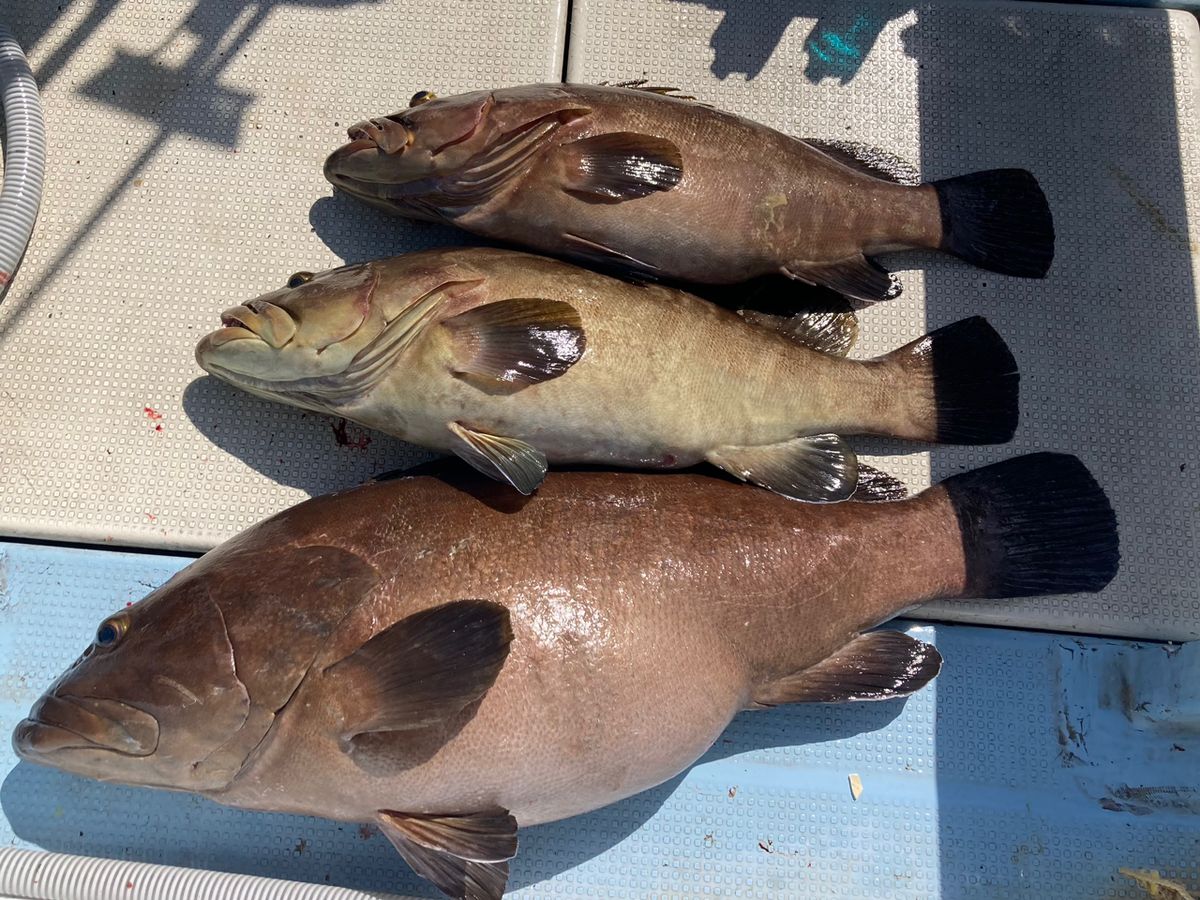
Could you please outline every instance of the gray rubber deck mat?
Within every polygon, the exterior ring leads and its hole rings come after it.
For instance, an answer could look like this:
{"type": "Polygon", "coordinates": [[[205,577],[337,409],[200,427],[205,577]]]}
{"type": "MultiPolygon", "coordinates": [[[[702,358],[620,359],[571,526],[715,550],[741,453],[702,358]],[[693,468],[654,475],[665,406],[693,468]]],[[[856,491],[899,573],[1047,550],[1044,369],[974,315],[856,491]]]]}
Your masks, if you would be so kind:
{"type": "Polygon", "coordinates": [[[1025,167],[1037,174],[1056,215],[1057,255],[1048,280],[1028,281],[991,274],[943,256],[896,256],[884,262],[901,271],[904,295],[861,312],[860,357],[880,354],[935,328],[976,313],[986,316],[1010,343],[1022,371],[1022,416],[1015,440],[1006,447],[920,449],[910,445],[857,442],[875,453],[869,459],[918,488],[967,468],[1036,449],[1079,454],[1107,489],[1121,524],[1123,565],[1117,579],[1101,595],[926,607],[923,614],[946,619],[1180,640],[1200,637],[1200,584],[1195,547],[1200,476],[1200,336],[1197,324],[1197,215],[1200,211],[1200,131],[1197,127],[1197,21],[1187,13],[1025,3],[850,3],[840,0],[576,0],[572,9],[568,80],[587,82],[646,77],[795,135],[874,143],[917,164],[927,180],[993,167],[1025,167]]]}
{"type": "Polygon", "coordinates": [[[43,94],[50,143],[45,200],[28,254],[0,311],[0,534],[201,550],[299,499],[427,458],[429,454],[379,435],[242,394],[205,376],[192,359],[197,338],[217,326],[220,311],[283,284],[291,273],[464,240],[456,230],[390,219],[344,197],[334,197],[320,166],[353,121],[404,107],[417,89],[435,88],[441,93],[562,78],[566,0],[530,0],[422,5],[405,2],[151,0],[36,2],[2,0],[0,13],[25,47],[43,94]]]}

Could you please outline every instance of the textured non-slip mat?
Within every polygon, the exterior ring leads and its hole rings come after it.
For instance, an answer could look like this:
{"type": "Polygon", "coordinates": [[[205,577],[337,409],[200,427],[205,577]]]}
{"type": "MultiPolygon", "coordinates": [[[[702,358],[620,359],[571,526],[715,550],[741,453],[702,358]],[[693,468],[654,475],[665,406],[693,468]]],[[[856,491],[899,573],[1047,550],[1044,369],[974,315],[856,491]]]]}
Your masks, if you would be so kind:
{"type": "MultiPolygon", "coordinates": [[[[741,714],[687,774],[592,814],[523,830],[509,880],[514,897],[831,899],[835,898],[1087,900],[1145,897],[1118,868],[1153,869],[1200,889],[1200,799],[1195,776],[1196,729],[1186,717],[1200,677],[1200,643],[1169,651],[1164,645],[948,625],[910,627],[912,635],[936,644],[945,661],[939,677],[907,701],[829,705],[797,705],[741,714]],[[856,800],[849,784],[853,774],[862,788],[856,800]]],[[[0,746],[0,844],[247,873],[433,898],[437,891],[411,873],[378,829],[309,818],[237,811],[192,795],[108,785],[16,761],[6,740],[0,746]]],[[[189,560],[176,557],[0,544],[0,734],[8,735],[45,688],[76,657],[102,618],[160,584],[189,560]]]]}
{"type": "MultiPolygon", "coordinates": [[[[247,396],[201,375],[191,349],[223,309],[281,284],[291,272],[466,239],[452,229],[390,219],[329,191],[319,164],[352,120],[401,106],[415,90],[453,91],[561,77],[565,13],[560,3],[461,4],[419,9],[407,3],[213,3],[23,4],[0,8],[26,45],[44,89],[50,140],[47,200],[26,261],[0,314],[0,532],[31,537],[201,550],[296,500],[425,458],[421,451],[374,433],[247,396]]],[[[993,623],[1174,639],[1200,636],[1200,580],[1194,576],[1200,389],[1195,220],[1197,213],[1196,19],[1184,13],[1028,3],[851,4],[831,1],[575,0],[566,75],[589,82],[647,76],[795,134],[873,142],[912,161],[931,179],[999,165],[1028,167],[1046,187],[1058,231],[1057,258],[1048,280],[1024,281],[983,272],[944,257],[900,257],[905,296],[863,311],[859,355],[875,355],[966,315],[985,314],[1011,344],[1023,374],[1021,426],[1009,446],[964,449],[859,443],[915,488],[967,468],[1032,449],[1078,453],[1110,492],[1121,523],[1124,566],[1101,596],[929,608],[927,614],[993,623]]]]}
{"type": "Polygon", "coordinates": [[[431,87],[441,93],[562,78],[566,0],[428,4],[334,0],[244,3],[227,0],[34,3],[0,0],[0,15],[25,47],[42,91],[49,142],[45,201],[27,256],[0,311],[0,534],[201,550],[297,500],[430,457],[422,450],[330,420],[252,398],[204,376],[192,357],[197,339],[217,326],[220,311],[282,285],[291,274],[463,240],[455,230],[390,219],[331,191],[321,165],[354,121],[403,108],[414,92],[431,87]]]}
{"type": "Polygon", "coordinates": [[[999,447],[933,449],[859,441],[859,446],[888,452],[869,459],[918,488],[965,469],[1036,449],[1073,452],[1089,466],[1112,498],[1121,527],[1123,564],[1116,581],[1101,595],[927,607],[920,614],[987,623],[1186,640],[1200,637],[1200,584],[1196,539],[1200,467],[1200,337],[1197,315],[1197,232],[1200,225],[1200,123],[1197,119],[1198,30],[1190,13],[1031,3],[849,3],[824,0],[576,0],[572,8],[568,79],[587,82],[647,77],[797,136],[850,140],[879,146],[916,164],[926,180],[988,168],[1021,167],[1032,170],[1045,189],[1056,221],[1057,253],[1048,279],[1037,281],[994,275],[944,256],[897,255],[884,261],[901,273],[904,295],[861,312],[859,356],[874,356],[967,315],[985,315],[1010,344],[1022,372],[1021,422],[1013,443],[999,447]]]}

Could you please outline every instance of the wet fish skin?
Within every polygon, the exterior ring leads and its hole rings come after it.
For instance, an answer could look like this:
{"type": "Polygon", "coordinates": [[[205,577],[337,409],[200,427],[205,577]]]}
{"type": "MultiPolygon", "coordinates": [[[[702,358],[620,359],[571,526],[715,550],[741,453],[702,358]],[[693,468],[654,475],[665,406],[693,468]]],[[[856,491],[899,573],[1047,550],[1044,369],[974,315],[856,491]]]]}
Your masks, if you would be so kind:
{"type": "Polygon", "coordinates": [[[476,234],[653,278],[727,285],[778,271],[868,301],[893,297],[899,288],[870,257],[886,251],[921,248],[944,249],[987,269],[1030,277],[1044,277],[1052,261],[1054,237],[1051,214],[1037,181],[1021,169],[993,170],[927,184],[898,184],[893,174],[861,161],[870,155],[835,144],[799,140],[744,118],[650,90],[573,84],[544,84],[475,92],[429,101],[391,115],[357,123],[348,130],[352,141],[334,151],[325,162],[325,177],[339,189],[395,214],[454,224],[476,234]]]}
{"type": "Polygon", "coordinates": [[[534,498],[520,498],[475,475],[401,477],[310,500],[253,527],[195,562],[149,596],[108,620],[120,622],[121,638],[92,648],[49,689],[48,697],[75,698],[116,721],[124,710],[150,711],[160,726],[157,750],[134,756],[88,738],[86,719],[75,722],[80,744],[63,746],[61,729],[40,718],[45,699],[16,730],[13,743],[23,759],[106,780],[196,791],[231,806],[379,823],[408,860],[452,895],[500,896],[517,827],[579,814],[641,791],[678,773],[703,753],[738,710],[787,702],[880,699],[917,690],[939,670],[936,650],[895,632],[859,634],[917,602],[940,597],[1056,593],[1101,589],[1115,574],[1118,556],[1115,520],[1102,490],[1074,457],[1037,453],[956,477],[911,499],[879,504],[804,505],[693,474],[555,473],[534,498]],[[423,665],[449,643],[441,678],[393,678],[387,666],[423,665]],[[480,668],[477,698],[468,680],[480,668]],[[404,647],[387,643],[406,632],[404,647]],[[386,720],[398,708],[409,717],[386,720]]]}
{"type": "Polygon", "coordinates": [[[744,318],[665,285],[635,285],[545,257],[491,248],[446,248],[366,263],[320,274],[296,288],[284,288],[224,313],[227,327],[202,339],[195,354],[200,367],[238,387],[290,404],[335,414],[435,450],[454,453],[526,492],[535,488],[547,464],[585,463],[671,469],[707,461],[751,481],[801,499],[842,500],[855,488],[852,452],[838,437],[821,444],[815,436],[872,433],[926,441],[982,443],[1007,441],[1017,425],[1017,365],[1001,339],[982,319],[966,320],[872,362],[843,359],[848,341],[838,332],[833,348],[819,343],[829,335],[789,337],[760,324],[771,317],[744,318]]]}

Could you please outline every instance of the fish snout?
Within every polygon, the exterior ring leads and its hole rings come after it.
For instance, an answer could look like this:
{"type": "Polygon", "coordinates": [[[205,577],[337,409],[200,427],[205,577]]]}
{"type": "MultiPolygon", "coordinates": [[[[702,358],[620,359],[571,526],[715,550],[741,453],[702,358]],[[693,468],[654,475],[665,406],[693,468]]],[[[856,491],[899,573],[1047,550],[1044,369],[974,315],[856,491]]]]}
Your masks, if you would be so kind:
{"type": "Polygon", "coordinates": [[[256,300],[227,310],[221,314],[222,329],[210,336],[212,345],[217,346],[234,340],[256,337],[275,349],[280,349],[292,340],[297,330],[297,323],[286,310],[263,300],[256,300]]]}
{"type": "Polygon", "coordinates": [[[155,716],[123,703],[100,698],[46,695],[35,704],[28,717],[18,724],[13,736],[13,747],[21,758],[35,760],[62,750],[75,749],[106,750],[128,756],[149,756],[158,748],[159,724],[155,716]]]}
{"type": "Polygon", "coordinates": [[[412,143],[413,135],[411,131],[394,119],[384,117],[366,120],[356,123],[349,128],[347,134],[353,143],[368,142],[386,154],[391,155],[402,152],[412,143]]]}

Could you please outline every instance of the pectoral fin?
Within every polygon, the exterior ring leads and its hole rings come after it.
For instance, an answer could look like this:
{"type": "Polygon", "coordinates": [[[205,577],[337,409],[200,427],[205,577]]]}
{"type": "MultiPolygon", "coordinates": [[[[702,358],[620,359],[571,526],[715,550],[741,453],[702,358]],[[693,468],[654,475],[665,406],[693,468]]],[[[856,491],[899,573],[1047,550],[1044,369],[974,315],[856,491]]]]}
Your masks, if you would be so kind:
{"type": "Polygon", "coordinates": [[[451,449],[461,458],[488,476],[506,482],[523,494],[531,494],[541,483],[547,471],[546,457],[534,447],[518,439],[490,434],[473,429],[457,422],[450,422],[447,427],[460,441],[451,449]]]}
{"type": "Polygon", "coordinates": [[[454,348],[454,373],[487,389],[514,392],[526,386],[559,377],[580,359],[586,347],[586,338],[578,311],[570,303],[533,297],[500,301],[480,306],[446,320],[442,324],[449,334],[454,348]]]}
{"type": "Polygon", "coordinates": [[[444,722],[486,693],[497,677],[507,657],[512,634],[507,607],[481,600],[459,600],[410,615],[373,636],[353,653],[324,670],[327,678],[345,685],[337,690],[343,709],[342,739],[348,742],[361,734],[380,731],[416,730],[444,722]]]}
{"type": "Polygon", "coordinates": [[[790,264],[783,269],[786,275],[813,284],[823,285],[847,296],[864,301],[871,302],[893,299],[901,294],[901,285],[895,277],[872,260],[861,254],[831,263],[802,263],[790,264]]]}
{"type": "Polygon", "coordinates": [[[517,852],[517,822],[506,810],[462,816],[433,816],[380,810],[375,817],[381,830],[413,870],[451,897],[473,900],[500,900],[508,880],[508,862],[517,852]]]}
{"type": "Polygon", "coordinates": [[[564,190],[589,202],[614,203],[640,198],[658,191],[670,191],[681,179],[684,172],[681,152],[673,142],[650,135],[630,132],[613,132],[571,142],[560,149],[566,170],[564,190]]]}
{"type": "Polygon", "coordinates": [[[761,446],[724,446],[709,452],[706,457],[708,461],[744,481],[749,481],[794,499],[810,502],[835,502],[848,499],[855,491],[858,475],[857,461],[853,450],[835,433],[801,437],[777,444],[761,446]]]}
{"type": "Polygon", "coordinates": [[[763,686],[753,696],[753,706],[768,707],[786,703],[832,703],[872,700],[883,700],[906,696],[920,689],[939,673],[942,658],[933,646],[894,631],[879,631],[860,635],[830,657],[800,672],[763,686]]]}

